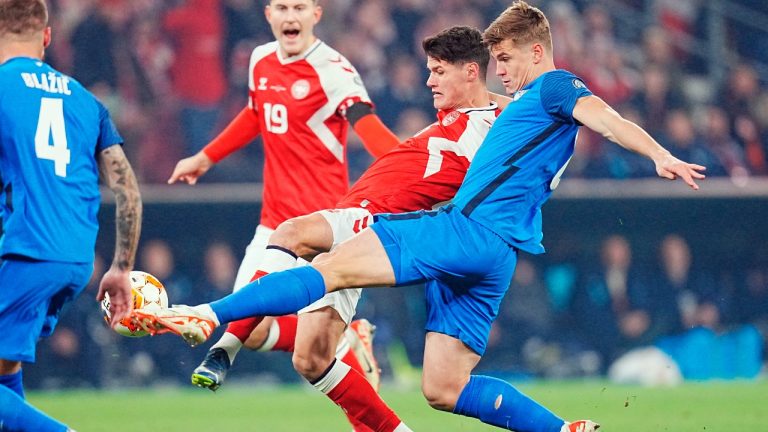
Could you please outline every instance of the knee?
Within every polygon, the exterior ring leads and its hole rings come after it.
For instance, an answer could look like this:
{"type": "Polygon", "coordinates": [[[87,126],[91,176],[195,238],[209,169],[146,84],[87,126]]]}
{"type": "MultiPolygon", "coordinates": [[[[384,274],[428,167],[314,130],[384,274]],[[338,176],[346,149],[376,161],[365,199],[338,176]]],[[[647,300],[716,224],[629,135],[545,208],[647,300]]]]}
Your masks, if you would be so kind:
{"type": "Polygon", "coordinates": [[[291,219],[280,224],[270,237],[269,242],[270,245],[275,245],[292,251],[299,256],[303,255],[300,224],[295,220],[291,219]]]}
{"type": "Polygon", "coordinates": [[[313,381],[321,377],[333,360],[333,358],[328,359],[321,355],[315,353],[295,351],[292,358],[294,369],[307,380],[313,381]]]}
{"type": "Polygon", "coordinates": [[[422,392],[427,402],[432,408],[443,411],[452,412],[455,407],[462,389],[462,386],[443,380],[435,380],[425,377],[422,382],[422,392]]]}

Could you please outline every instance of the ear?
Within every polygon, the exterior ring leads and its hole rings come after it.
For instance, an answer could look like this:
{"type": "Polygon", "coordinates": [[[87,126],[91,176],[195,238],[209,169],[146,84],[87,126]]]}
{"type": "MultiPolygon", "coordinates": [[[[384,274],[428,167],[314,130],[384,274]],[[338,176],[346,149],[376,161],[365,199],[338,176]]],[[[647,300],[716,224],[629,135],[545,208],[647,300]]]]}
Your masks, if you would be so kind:
{"type": "Polygon", "coordinates": [[[47,48],[50,44],[52,39],[52,32],[51,27],[46,27],[43,32],[43,49],[47,48]]]}
{"type": "Polygon", "coordinates": [[[473,81],[474,81],[478,80],[480,72],[479,71],[480,69],[478,64],[473,62],[472,62],[465,64],[465,72],[466,70],[468,80],[473,81]]]}
{"type": "Polygon", "coordinates": [[[269,4],[268,4],[265,6],[264,13],[267,21],[270,22],[271,18],[271,8],[269,4]]]}
{"type": "Polygon", "coordinates": [[[323,9],[321,6],[317,5],[316,7],[315,5],[314,16],[314,22],[315,24],[319,23],[323,13],[323,9]]]}
{"type": "Polygon", "coordinates": [[[542,44],[540,43],[533,43],[531,47],[531,49],[533,56],[533,62],[534,64],[538,64],[544,59],[545,55],[545,50],[542,44]]]}

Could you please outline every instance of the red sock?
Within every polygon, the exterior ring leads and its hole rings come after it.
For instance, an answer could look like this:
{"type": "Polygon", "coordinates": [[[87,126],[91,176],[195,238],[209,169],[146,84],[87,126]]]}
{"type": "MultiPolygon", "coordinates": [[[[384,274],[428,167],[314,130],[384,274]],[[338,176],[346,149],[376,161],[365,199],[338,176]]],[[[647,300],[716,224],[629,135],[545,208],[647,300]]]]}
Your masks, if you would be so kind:
{"type": "Polygon", "coordinates": [[[322,391],[347,413],[348,417],[356,419],[376,432],[392,432],[401,422],[397,415],[387,406],[363,375],[342,362],[334,361],[334,363],[325,375],[312,384],[322,391]]]}
{"type": "Polygon", "coordinates": [[[272,351],[280,351],[293,352],[297,330],[298,315],[286,315],[284,316],[276,317],[275,320],[279,330],[279,335],[277,340],[271,350],[272,351]]]}
{"type": "MultiPolygon", "coordinates": [[[[225,332],[235,335],[243,344],[247,340],[253,330],[262,321],[264,317],[251,317],[229,323],[225,332]]],[[[267,274],[265,271],[257,270],[249,282],[252,282],[267,274]]]]}

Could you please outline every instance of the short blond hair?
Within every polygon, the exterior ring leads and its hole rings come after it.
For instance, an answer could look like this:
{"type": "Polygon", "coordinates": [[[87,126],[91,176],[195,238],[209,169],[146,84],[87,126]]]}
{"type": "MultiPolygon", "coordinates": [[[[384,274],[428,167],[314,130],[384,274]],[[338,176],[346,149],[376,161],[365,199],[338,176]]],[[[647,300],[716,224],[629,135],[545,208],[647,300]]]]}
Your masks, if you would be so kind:
{"type": "Polygon", "coordinates": [[[551,54],[552,50],[552,39],[548,20],[541,10],[528,4],[524,1],[516,1],[496,18],[483,33],[483,41],[490,49],[505,40],[511,40],[515,46],[534,42],[543,44],[551,54]]]}
{"type": "Polygon", "coordinates": [[[0,36],[4,36],[9,35],[19,37],[26,37],[43,30],[48,26],[48,12],[46,4],[44,0],[0,0],[0,36]]]}

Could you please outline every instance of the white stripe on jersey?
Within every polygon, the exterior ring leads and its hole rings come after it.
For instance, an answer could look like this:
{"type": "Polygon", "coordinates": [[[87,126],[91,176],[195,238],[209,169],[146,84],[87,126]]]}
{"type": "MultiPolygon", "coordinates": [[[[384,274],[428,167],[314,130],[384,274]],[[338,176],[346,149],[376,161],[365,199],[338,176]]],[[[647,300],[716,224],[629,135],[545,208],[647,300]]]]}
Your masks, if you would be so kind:
{"type": "Polygon", "coordinates": [[[465,110],[469,118],[465,129],[458,141],[452,141],[442,137],[430,137],[428,141],[429,158],[427,162],[424,178],[428,177],[440,171],[443,159],[442,151],[449,151],[455,153],[456,155],[465,157],[471,162],[480,145],[490,129],[496,118],[496,104],[492,102],[492,105],[488,108],[465,110]]]}
{"type": "Polygon", "coordinates": [[[327,103],[318,109],[312,117],[308,120],[307,125],[318,137],[326,148],[342,163],[344,158],[344,147],[334,134],[325,124],[325,120],[334,114],[345,99],[359,97],[362,101],[370,103],[370,99],[359,75],[347,59],[326,44],[322,44],[306,59],[314,68],[318,75],[321,86],[325,92],[328,99],[327,103]]]}

